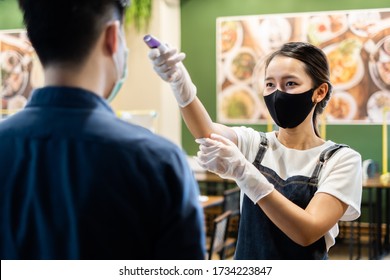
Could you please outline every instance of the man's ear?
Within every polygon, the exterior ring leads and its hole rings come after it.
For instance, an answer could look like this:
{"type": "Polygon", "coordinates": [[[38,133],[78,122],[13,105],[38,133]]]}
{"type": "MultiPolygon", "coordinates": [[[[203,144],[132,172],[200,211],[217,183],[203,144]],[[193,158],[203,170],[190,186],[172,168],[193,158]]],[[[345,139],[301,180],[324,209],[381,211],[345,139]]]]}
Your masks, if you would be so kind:
{"type": "Polygon", "coordinates": [[[106,50],[110,56],[117,52],[119,43],[118,41],[118,37],[120,30],[120,24],[118,20],[114,21],[111,21],[107,24],[105,28],[104,45],[106,50]]]}

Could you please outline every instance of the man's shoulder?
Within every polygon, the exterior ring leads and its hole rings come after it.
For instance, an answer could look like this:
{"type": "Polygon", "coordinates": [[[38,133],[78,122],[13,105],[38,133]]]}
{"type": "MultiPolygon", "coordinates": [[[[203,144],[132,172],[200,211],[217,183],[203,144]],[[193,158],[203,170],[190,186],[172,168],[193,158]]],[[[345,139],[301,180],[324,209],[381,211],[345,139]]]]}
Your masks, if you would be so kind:
{"type": "Polygon", "coordinates": [[[148,129],[141,126],[124,122],[118,119],[116,130],[113,140],[116,141],[126,143],[130,143],[137,146],[142,149],[143,148],[147,148],[169,150],[176,150],[180,148],[169,139],[161,135],[156,134],[148,129]]]}
{"type": "Polygon", "coordinates": [[[174,160],[173,157],[177,159],[183,157],[185,153],[179,146],[169,139],[163,136],[157,134],[143,127],[117,120],[110,129],[110,133],[100,134],[97,137],[102,144],[106,143],[106,141],[120,149],[123,149],[130,152],[134,155],[143,155],[153,157],[155,161],[168,161],[174,160]]]}

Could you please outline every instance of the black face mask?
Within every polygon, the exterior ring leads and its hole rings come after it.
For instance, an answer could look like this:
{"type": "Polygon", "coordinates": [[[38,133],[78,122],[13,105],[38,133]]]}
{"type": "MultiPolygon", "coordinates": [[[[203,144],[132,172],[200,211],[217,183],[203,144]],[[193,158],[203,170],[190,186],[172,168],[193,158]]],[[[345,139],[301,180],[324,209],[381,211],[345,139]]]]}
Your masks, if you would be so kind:
{"type": "Polygon", "coordinates": [[[291,94],[287,93],[277,90],[270,94],[271,95],[264,96],[264,100],[272,118],[279,127],[286,128],[293,128],[297,126],[303,122],[306,118],[312,109],[315,104],[312,100],[314,89],[311,89],[303,93],[297,94],[291,94]]]}

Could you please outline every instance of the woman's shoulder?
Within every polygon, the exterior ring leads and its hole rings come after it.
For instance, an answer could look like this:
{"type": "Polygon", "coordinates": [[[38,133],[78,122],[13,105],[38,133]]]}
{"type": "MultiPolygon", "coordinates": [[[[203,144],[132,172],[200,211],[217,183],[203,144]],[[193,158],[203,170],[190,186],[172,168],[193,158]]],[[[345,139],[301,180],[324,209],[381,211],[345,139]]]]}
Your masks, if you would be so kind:
{"type": "Polygon", "coordinates": [[[326,142],[328,146],[334,148],[338,151],[340,152],[340,154],[352,156],[356,156],[360,157],[361,156],[359,152],[357,152],[354,148],[349,145],[345,143],[337,143],[330,140],[326,141],[326,142]]]}
{"type": "Polygon", "coordinates": [[[261,143],[261,139],[260,132],[253,129],[253,128],[241,126],[239,127],[232,127],[237,136],[237,143],[238,147],[248,160],[253,160],[261,143]]]}
{"type": "Polygon", "coordinates": [[[327,142],[329,148],[323,151],[324,155],[329,150],[328,155],[325,156],[325,159],[329,159],[329,163],[330,165],[335,164],[341,164],[346,165],[344,164],[361,165],[362,163],[362,158],[360,153],[348,145],[346,144],[336,143],[332,141],[327,141],[326,144],[327,142]]]}

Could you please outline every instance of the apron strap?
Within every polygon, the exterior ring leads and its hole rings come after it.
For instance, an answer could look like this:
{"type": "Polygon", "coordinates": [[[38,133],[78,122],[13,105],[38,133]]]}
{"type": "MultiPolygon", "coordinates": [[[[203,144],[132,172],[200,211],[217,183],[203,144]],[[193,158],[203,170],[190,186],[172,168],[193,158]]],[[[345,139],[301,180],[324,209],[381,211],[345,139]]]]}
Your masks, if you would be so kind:
{"type": "Polygon", "coordinates": [[[260,166],[261,162],[268,147],[268,140],[265,133],[263,132],[259,132],[260,138],[260,143],[258,152],[255,159],[253,163],[257,168],[260,166]]]}
{"type": "Polygon", "coordinates": [[[323,166],[326,162],[328,160],[332,157],[334,153],[335,153],[340,149],[344,147],[348,147],[349,149],[349,146],[344,144],[335,144],[325,149],[320,155],[319,160],[314,170],[310,179],[310,183],[317,185],[318,183],[318,178],[323,166]]]}

